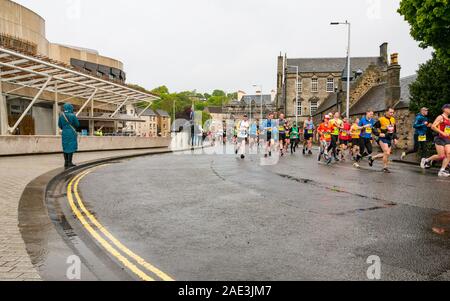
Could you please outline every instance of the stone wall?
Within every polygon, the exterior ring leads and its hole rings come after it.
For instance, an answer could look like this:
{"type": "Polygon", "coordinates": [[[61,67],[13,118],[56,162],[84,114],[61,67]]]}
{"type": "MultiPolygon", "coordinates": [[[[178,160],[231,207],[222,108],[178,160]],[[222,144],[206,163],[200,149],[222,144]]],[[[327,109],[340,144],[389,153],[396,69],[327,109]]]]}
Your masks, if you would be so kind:
{"type": "MultiPolygon", "coordinates": [[[[62,152],[61,137],[55,136],[0,136],[0,156],[11,155],[39,154],[54,153],[58,153],[62,152]]],[[[92,151],[115,150],[140,149],[163,147],[168,147],[171,142],[171,138],[164,138],[120,137],[79,137],[79,152],[92,151]]]]}
{"type": "MultiPolygon", "coordinates": [[[[360,77],[352,84],[350,92],[350,107],[352,106],[365,94],[375,85],[385,81],[386,76],[386,72],[379,67],[374,65],[370,65],[366,70],[361,77],[360,77]]],[[[342,110],[345,111],[345,109],[342,110]]]]}

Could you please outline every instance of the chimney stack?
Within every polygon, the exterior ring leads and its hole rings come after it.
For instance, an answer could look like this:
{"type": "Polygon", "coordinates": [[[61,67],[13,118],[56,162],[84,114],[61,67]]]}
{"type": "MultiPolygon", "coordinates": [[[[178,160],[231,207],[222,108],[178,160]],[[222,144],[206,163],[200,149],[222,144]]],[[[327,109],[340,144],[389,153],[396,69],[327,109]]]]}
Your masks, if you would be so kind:
{"type": "Polygon", "coordinates": [[[386,108],[392,107],[400,100],[401,94],[400,79],[401,67],[398,62],[398,53],[391,54],[391,62],[387,70],[387,86],[386,90],[385,99],[386,108]]]}
{"type": "Polygon", "coordinates": [[[386,42],[381,45],[380,46],[380,56],[385,64],[387,64],[389,63],[388,58],[388,43],[386,42]]]}

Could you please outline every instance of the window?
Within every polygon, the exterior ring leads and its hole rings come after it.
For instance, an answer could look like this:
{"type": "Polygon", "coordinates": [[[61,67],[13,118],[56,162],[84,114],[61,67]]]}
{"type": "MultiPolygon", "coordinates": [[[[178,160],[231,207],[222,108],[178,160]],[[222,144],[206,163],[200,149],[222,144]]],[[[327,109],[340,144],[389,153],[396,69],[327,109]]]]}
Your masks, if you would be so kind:
{"type": "Polygon", "coordinates": [[[312,78],[312,81],[311,92],[318,92],[318,79],[316,78],[312,78]]]}
{"type": "Polygon", "coordinates": [[[302,92],[302,79],[300,78],[298,79],[297,88],[297,93],[299,96],[302,92]]]}
{"type": "Polygon", "coordinates": [[[297,116],[301,116],[303,115],[302,106],[302,101],[300,98],[297,102],[296,108],[297,112],[296,114],[297,116]]]}
{"type": "Polygon", "coordinates": [[[335,83],[334,78],[328,78],[327,81],[327,87],[326,85],[327,92],[334,92],[335,88],[335,83]]]}
{"type": "Polygon", "coordinates": [[[311,100],[310,105],[310,109],[311,115],[313,115],[317,112],[318,108],[318,101],[316,100],[311,100]]]}

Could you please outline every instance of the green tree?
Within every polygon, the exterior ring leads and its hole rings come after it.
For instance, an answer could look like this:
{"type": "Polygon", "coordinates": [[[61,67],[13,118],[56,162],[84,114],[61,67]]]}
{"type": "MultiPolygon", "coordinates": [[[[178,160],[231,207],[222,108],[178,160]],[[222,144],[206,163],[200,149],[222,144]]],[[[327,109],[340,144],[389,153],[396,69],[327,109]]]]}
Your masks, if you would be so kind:
{"type": "Polygon", "coordinates": [[[169,89],[164,85],[159,87],[158,87],[154,89],[151,91],[152,93],[160,96],[165,94],[169,94],[169,89]]]}
{"type": "Polygon", "coordinates": [[[410,85],[411,99],[410,109],[414,112],[419,112],[420,108],[427,107],[430,109],[430,117],[434,118],[441,114],[441,109],[443,105],[450,102],[450,71],[442,59],[433,54],[433,58],[426,63],[420,66],[417,80],[410,85]]]}
{"type": "Polygon", "coordinates": [[[411,26],[411,34],[414,39],[420,42],[420,46],[424,48],[433,47],[436,51],[437,55],[447,66],[450,70],[450,0],[402,0],[398,11],[411,26]]]}
{"type": "Polygon", "coordinates": [[[212,94],[212,96],[221,97],[225,97],[226,95],[226,93],[224,91],[220,90],[214,90],[212,94]]]}

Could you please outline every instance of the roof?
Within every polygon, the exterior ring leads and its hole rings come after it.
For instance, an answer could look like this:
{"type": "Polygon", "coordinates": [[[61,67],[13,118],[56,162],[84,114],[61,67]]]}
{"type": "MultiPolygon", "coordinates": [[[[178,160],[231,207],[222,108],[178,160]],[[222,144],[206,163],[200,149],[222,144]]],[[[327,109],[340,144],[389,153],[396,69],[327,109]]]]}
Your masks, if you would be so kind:
{"type": "MultiPolygon", "coordinates": [[[[341,58],[299,58],[287,59],[287,66],[299,66],[299,73],[322,73],[331,72],[342,73],[346,69],[347,61],[346,56],[341,58]]],[[[364,71],[368,67],[371,65],[387,65],[383,62],[381,57],[351,57],[351,68],[353,72],[360,70],[364,71]]],[[[290,68],[291,73],[294,68],[290,68]]]]}
{"type": "Polygon", "coordinates": [[[405,77],[400,80],[401,91],[401,95],[399,103],[395,106],[396,109],[409,108],[410,104],[411,97],[410,92],[410,85],[417,80],[417,74],[405,77]]]}
{"type": "Polygon", "coordinates": [[[166,111],[158,109],[159,110],[156,110],[157,115],[161,116],[162,117],[170,117],[170,115],[166,111]]]}
{"type": "Polygon", "coordinates": [[[209,113],[214,114],[222,114],[223,112],[223,108],[221,107],[207,107],[206,109],[209,113]]]}
{"type": "Polygon", "coordinates": [[[315,115],[317,115],[323,112],[328,110],[333,107],[337,105],[337,93],[330,93],[328,97],[321,103],[316,112],[315,115]]]}
{"type": "MultiPolygon", "coordinates": [[[[241,101],[248,105],[249,104],[253,102],[254,102],[257,104],[261,104],[261,95],[247,95],[243,96],[241,101]]],[[[271,104],[272,102],[272,95],[268,94],[269,95],[263,95],[263,104],[271,104]]]]}
{"type": "Polygon", "coordinates": [[[365,114],[369,109],[375,112],[380,112],[386,110],[385,98],[387,83],[382,83],[372,87],[366,94],[361,97],[357,103],[350,108],[350,116],[365,114]]]}
{"type": "Polygon", "coordinates": [[[84,121],[105,121],[109,122],[113,121],[130,122],[144,122],[146,121],[140,118],[131,116],[124,114],[118,114],[114,117],[110,117],[110,113],[103,113],[99,115],[91,117],[87,114],[85,113],[81,113],[78,117],[79,120],[84,121]]]}
{"type": "MultiPolygon", "coordinates": [[[[149,108],[140,116],[156,116],[156,113],[150,108],[149,108]]],[[[140,115],[144,109],[142,108],[137,108],[136,111],[137,115],[140,115]]]]}
{"type": "MultiPolygon", "coordinates": [[[[372,87],[365,95],[363,95],[355,105],[351,107],[350,112],[351,116],[357,115],[364,114],[370,109],[376,112],[381,112],[387,109],[385,101],[387,83],[382,83],[372,87]]],[[[417,78],[417,75],[413,75],[400,79],[401,94],[400,101],[395,105],[394,109],[400,109],[409,108],[410,100],[410,84],[414,82],[417,78]]]]}
{"type": "Polygon", "coordinates": [[[123,84],[104,79],[75,70],[74,68],[60,62],[55,61],[43,56],[28,54],[24,54],[20,52],[0,47],[0,80],[6,82],[24,87],[32,88],[53,93],[57,92],[62,95],[66,95],[73,98],[92,99],[96,102],[118,105],[125,103],[137,103],[145,101],[150,102],[160,98],[157,96],[149,93],[145,93],[129,87],[123,84]]]}

